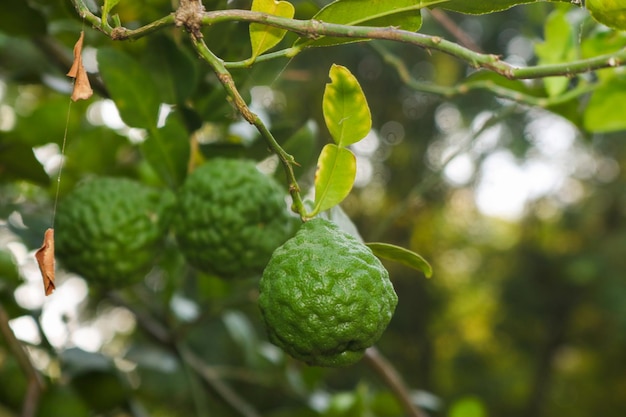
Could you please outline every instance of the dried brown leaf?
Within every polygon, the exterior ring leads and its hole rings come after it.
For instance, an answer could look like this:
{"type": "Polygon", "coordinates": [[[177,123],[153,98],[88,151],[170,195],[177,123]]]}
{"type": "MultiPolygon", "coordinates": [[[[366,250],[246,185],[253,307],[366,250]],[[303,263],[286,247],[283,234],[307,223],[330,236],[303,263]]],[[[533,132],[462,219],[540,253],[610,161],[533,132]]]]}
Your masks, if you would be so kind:
{"type": "Polygon", "coordinates": [[[55,289],[55,271],[54,248],[54,229],[48,228],[45,233],[42,247],[36,252],[35,256],[41,272],[46,296],[50,295],[55,289]]]}
{"type": "Polygon", "coordinates": [[[84,38],[84,31],[81,31],[80,37],[74,46],[73,53],[74,58],[73,63],[70,69],[66,75],[73,78],[77,78],[79,66],[82,65],[82,49],[84,38]]]}
{"type": "Polygon", "coordinates": [[[81,31],[81,35],[75,45],[73,53],[74,59],[72,66],[66,75],[75,78],[75,81],[71,98],[74,102],[80,99],[87,99],[92,96],[93,92],[92,88],[91,88],[87,73],[82,62],[82,49],[84,37],[84,31],[81,31]]]}

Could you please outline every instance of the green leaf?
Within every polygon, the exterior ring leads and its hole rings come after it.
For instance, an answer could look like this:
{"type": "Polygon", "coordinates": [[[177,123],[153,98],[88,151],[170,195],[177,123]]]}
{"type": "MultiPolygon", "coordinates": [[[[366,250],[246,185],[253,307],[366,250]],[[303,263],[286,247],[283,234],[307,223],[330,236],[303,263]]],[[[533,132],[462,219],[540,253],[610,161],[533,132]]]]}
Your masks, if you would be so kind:
{"type": "MultiPolygon", "coordinates": [[[[540,0],[484,0],[480,1],[472,0],[449,0],[449,1],[441,5],[442,8],[457,12],[469,14],[485,14],[508,9],[514,6],[524,4],[536,2],[540,0]]],[[[568,0],[558,0],[556,1],[571,2],[568,0]]]]}
{"type": "MultiPolygon", "coordinates": [[[[395,27],[410,31],[418,31],[422,22],[420,11],[422,8],[445,2],[446,0],[423,1],[419,0],[337,0],[322,8],[312,19],[330,23],[358,26],[395,27]]],[[[299,39],[296,44],[304,44],[308,46],[326,46],[358,41],[358,39],[326,37],[314,40],[299,39]]]]}
{"type": "Polygon", "coordinates": [[[190,97],[196,90],[198,84],[199,72],[197,61],[187,51],[182,44],[178,44],[169,36],[151,36],[143,57],[145,56],[144,67],[151,69],[151,73],[157,85],[161,100],[166,103],[175,104],[182,103],[190,97]]]}
{"type": "Polygon", "coordinates": [[[17,265],[13,256],[9,251],[0,250],[0,292],[8,287],[12,290],[16,287],[22,282],[17,265]]]}
{"type": "Polygon", "coordinates": [[[124,122],[129,126],[148,129],[156,128],[158,114],[161,102],[157,86],[151,77],[149,72],[132,57],[126,53],[113,49],[105,48],[98,50],[97,57],[100,74],[111,97],[114,101],[124,122]]]}
{"type": "Polygon", "coordinates": [[[0,183],[10,179],[25,180],[44,187],[50,185],[50,179],[40,162],[36,158],[31,147],[19,142],[4,140],[0,136],[0,172],[2,175],[0,183]]]}
{"type": "Polygon", "coordinates": [[[332,81],[326,85],[323,97],[323,112],[325,121],[332,137],[339,147],[344,147],[357,142],[367,135],[371,129],[372,120],[370,110],[363,92],[357,80],[346,67],[333,64],[328,75],[332,81]]]}
{"type": "Polygon", "coordinates": [[[142,144],[141,149],[144,156],[151,166],[159,175],[165,184],[171,188],[175,188],[183,182],[186,176],[188,163],[190,155],[190,144],[187,133],[182,124],[175,115],[170,115],[165,125],[158,129],[151,129],[148,139],[142,144]]]}
{"type": "MultiPolygon", "coordinates": [[[[249,27],[250,38],[252,47],[252,60],[264,52],[278,44],[286,34],[286,30],[277,28],[262,24],[256,23],[251,23],[249,27]]],[[[253,0],[251,9],[252,11],[261,12],[280,17],[293,18],[295,13],[295,9],[293,5],[287,1],[265,0],[253,0]]]]}
{"type": "Polygon", "coordinates": [[[309,217],[313,217],[321,211],[327,210],[341,202],[349,193],[353,185],[356,173],[356,158],[352,152],[345,148],[341,148],[334,144],[327,144],[322,150],[318,160],[318,164],[315,179],[315,202],[313,212],[309,214],[309,217]]]}
{"type": "Polygon", "coordinates": [[[587,0],[585,4],[591,15],[595,20],[604,25],[617,30],[626,30],[626,5],[623,0],[587,0]]]}
{"type": "Polygon", "coordinates": [[[30,7],[30,2],[24,1],[0,1],[0,26],[2,33],[14,36],[33,37],[46,35],[47,25],[45,17],[37,10],[30,7]]]}
{"type": "Polygon", "coordinates": [[[626,121],[623,106],[626,101],[626,78],[613,77],[607,80],[599,87],[594,91],[584,112],[583,123],[586,130],[597,133],[603,133],[626,130],[626,121]]]}
{"type": "MultiPolygon", "coordinates": [[[[543,65],[556,64],[574,60],[577,56],[577,52],[572,24],[567,19],[565,9],[556,9],[551,13],[546,22],[545,27],[545,42],[535,44],[535,50],[539,60],[538,64],[543,65]]],[[[544,84],[549,96],[554,97],[564,92],[567,88],[570,82],[569,78],[563,76],[561,77],[548,77],[544,79],[544,84]]]]}
{"type": "Polygon", "coordinates": [[[414,269],[423,272],[428,279],[432,276],[432,267],[425,259],[415,252],[409,250],[392,244],[375,242],[373,243],[365,243],[373,252],[377,257],[397,262],[414,269]]]}

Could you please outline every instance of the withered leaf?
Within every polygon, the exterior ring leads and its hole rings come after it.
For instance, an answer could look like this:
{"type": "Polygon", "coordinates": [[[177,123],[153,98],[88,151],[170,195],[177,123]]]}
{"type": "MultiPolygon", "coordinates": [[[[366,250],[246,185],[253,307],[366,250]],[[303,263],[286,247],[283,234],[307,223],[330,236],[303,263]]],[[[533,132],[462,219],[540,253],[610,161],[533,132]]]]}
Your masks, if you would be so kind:
{"type": "Polygon", "coordinates": [[[73,51],[74,59],[71,68],[66,75],[75,78],[75,81],[71,98],[74,102],[80,99],[87,99],[92,96],[93,91],[90,85],[87,73],[82,62],[82,49],[84,38],[84,31],[81,31],[79,39],[76,43],[73,51]]]}
{"type": "Polygon", "coordinates": [[[42,275],[45,293],[46,296],[50,295],[55,289],[55,271],[54,248],[54,229],[48,228],[45,233],[42,247],[36,252],[35,257],[42,275]]]}

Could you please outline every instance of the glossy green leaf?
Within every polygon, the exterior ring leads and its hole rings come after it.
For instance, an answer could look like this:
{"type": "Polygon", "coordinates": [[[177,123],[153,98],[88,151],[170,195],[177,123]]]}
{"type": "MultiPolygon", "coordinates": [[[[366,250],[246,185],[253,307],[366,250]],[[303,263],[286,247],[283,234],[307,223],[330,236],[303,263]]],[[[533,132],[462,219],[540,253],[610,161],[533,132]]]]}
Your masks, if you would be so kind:
{"type": "Polygon", "coordinates": [[[375,243],[365,243],[374,253],[377,257],[397,262],[414,269],[423,272],[428,279],[432,276],[432,267],[423,257],[416,253],[407,249],[387,243],[373,242],[375,243]]]}
{"type": "Polygon", "coordinates": [[[327,126],[333,139],[339,147],[344,147],[357,142],[365,137],[371,129],[372,120],[368,104],[360,85],[357,80],[347,68],[334,64],[330,70],[329,75],[331,82],[326,85],[323,97],[323,114],[327,126]]]}
{"type": "MultiPolygon", "coordinates": [[[[556,9],[549,16],[545,24],[545,42],[535,44],[535,50],[539,60],[538,64],[543,65],[556,64],[571,61],[575,59],[577,54],[574,32],[571,24],[567,19],[566,11],[563,9],[556,9]]],[[[548,77],[544,79],[544,85],[549,96],[556,96],[564,92],[570,83],[570,79],[564,76],[559,77],[548,77]]]]}
{"type": "Polygon", "coordinates": [[[172,104],[182,103],[190,97],[196,90],[199,79],[199,74],[198,61],[185,49],[183,44],[178,44],[170,37],[157,35],[149,37],[149,42],[143,56],[146,60],[142,60],[143,66],[151,69],[151,73],[158,87],[161,101],[172,104]]]}
{"type": "Polygon", "coordinates": [[[622,0],[586,0],[585,5],[594,19],[600,23],[617,30],[626,30],[626,3],[622,0]]]}
{"type": "Polygon", "coordinates": [[[626,117],[624,117],[624,103],[626,103],[626,78],[622,78],[614,77],[605,81],[601,86],[594,91],[584,112],[583,123],[586,130],[597,133],[602,133],[626,130],[626,117]]]}
{"type": "MultiPolygon", "coordinates": [[[[257,23],[251,23],[249,27],[250,38],[252,47],[252,60],[261,54],[279,43],[286,34],[286,30],[277,28],[270,26],[257,23]]],[[[295,11],[294,5],[286,1],[266,0],[253,0],[251,10],[285,18],[293,18],[295,11]]]]}
{"type": "Polygon", "coordinates": [[[157,86],[149,74],[148,70],[132,57],[124,52],[109,48],[98,49],[97,57],[100,74],[111,97],[114,101],[124,122],[129,126],[150,129],[156,127],[159,108],[161,103],[157,86]]]}
{"type": "MultiPolygon", "coordinates": [[[[440,7],[449,10],[462,13],[471,14],[483,14],[505,10],[517,5],[539,2],[541,0],[485,0],[481,1],[467,0],[450,0],[441,4],[440,7]]],[[[571,0],[552,0],[562,2],[571,3],[571,0]]]]}
{"type": "Polygon", "coordinates": [[[146,159],[165,184],[172,188],[175,188],[182,183],[186,175],[188,162],[190,155],[190,144],[187,132],[180,121],[173,115],[169,116],[165,125],[158,129],[151,129],[148,139],[142,144],[141,149],[146,159]]]}
{"type": "MultiPolygon", "coordinates": [[[[422,1],[418,0],[336,0],[320,10],[313,18],[324,22],[351,25],[385,27],[391,26],[410,31],[418,31],[422,22],[420,11],[422,8],[441,3],[447,0],[422,1]]],[[[358,41],[354,39],[326,37],[314,40],[299,39],[295,44],[304,44],[308,46],[326,46],[358,41]]]]}
{"type": "Polygon", "coordinates": [[[352,152],[345,148],[341,148],[334,144],[328,144],[323,148],[318,160],[318,164],[315,179],[315,202],[313,212],[308,215],[312,217],[321,211],[327,210],[341,202],[350,192],[354,183],[356,172],[356,158],[352,152]]]}

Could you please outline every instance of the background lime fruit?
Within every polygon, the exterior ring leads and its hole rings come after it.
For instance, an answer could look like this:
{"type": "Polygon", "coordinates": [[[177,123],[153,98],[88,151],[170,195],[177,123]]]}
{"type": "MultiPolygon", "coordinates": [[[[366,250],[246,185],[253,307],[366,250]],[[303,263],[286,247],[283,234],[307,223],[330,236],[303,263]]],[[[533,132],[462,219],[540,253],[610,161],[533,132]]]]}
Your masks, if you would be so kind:
{"type": "Polygon", "coordinates": [[[130,284],[138,281],[143,278],[153,265],[160,243],[166,232],[174,202],[174,194],[149,187],[130,179],[98,177],[79,184],[59,205],[55,222],[55,234],[56,254],[66,268],[81,275],[90,282],[108,287],[130,284]]]}
{"type": "Polygon", "coordinates": [[[290,237],[293,223],[286,206],[284,189],[273,179],[258,171],[254,162],[249,160],[216,158],[202,165],[189,175],[178,195],[178,204],[174,220],[174,224],[177,240],[182,252],[190,264],[203,271],[223,277],[242,277],[261,273],[275,248],[282,244],[290,237]]]}
{"type": "Polygon", "coordinates": [[[312,365],[337,367],[351,365],[362,357],[365,350],[377,341],[389,323],[397,303],[397,296],[389,279],[388,272],[370,250],[353,236],[342,231],[332,222],[318,218],[305,223],[296,235],[275,251],[264,272],[260,284],[259,304],[266,326],[270,341],[294,357],[312,365]]]}

